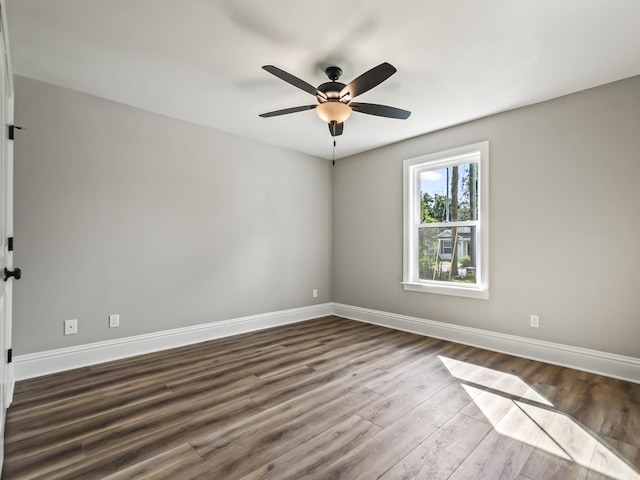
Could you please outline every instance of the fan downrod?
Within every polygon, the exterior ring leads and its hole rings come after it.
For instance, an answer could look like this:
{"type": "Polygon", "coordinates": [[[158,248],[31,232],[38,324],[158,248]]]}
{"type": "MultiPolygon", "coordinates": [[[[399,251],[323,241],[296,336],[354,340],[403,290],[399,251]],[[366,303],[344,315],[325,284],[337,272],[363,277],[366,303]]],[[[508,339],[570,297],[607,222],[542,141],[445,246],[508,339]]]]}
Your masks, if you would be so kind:
{"type": "Polygon", "coordinates": [[[330,66],[325,69],[325,72],[328,77],[331,81],[335,82],[339,79],[342,74],[342,70],[339,67],[335,66],[330,66]]]}

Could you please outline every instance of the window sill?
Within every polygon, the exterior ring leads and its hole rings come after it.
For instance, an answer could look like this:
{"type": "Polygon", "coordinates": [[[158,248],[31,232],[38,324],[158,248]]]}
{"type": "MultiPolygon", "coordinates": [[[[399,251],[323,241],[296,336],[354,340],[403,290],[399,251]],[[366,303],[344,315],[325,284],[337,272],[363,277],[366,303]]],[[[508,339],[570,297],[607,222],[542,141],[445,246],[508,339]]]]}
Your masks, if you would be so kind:
{"type": "Polygon", "coordinates": [[[412,291],[426,293],[430,293],[456,296],[479,299],[489,299],[489,290],[476,287],[472,288],[463,286],[453,285],[441,285],[407,282],[401,282],[405,291],[412,291]]]}

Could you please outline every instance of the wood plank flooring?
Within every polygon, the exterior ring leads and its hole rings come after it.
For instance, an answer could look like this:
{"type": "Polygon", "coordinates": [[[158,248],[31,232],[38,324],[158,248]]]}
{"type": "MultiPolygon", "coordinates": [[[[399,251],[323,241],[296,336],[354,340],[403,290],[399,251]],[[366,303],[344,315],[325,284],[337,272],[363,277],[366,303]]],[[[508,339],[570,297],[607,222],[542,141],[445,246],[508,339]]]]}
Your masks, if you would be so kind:
{"type": "Polygon", "coordinates": [[[640,385],[340,318],[328,317],[283,327],[236,336],[19,382],[6,424],[4,479],[209,479],[216,480],[357,479],[435,479],[592,480],[597,479],[640,480],[640,385]]]}

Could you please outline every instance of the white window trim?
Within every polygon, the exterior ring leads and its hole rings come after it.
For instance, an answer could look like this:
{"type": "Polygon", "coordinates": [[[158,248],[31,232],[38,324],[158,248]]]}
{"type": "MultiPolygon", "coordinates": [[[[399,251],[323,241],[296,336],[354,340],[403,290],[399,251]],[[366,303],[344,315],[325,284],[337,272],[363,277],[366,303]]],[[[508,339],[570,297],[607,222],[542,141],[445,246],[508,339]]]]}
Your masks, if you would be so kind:
{"type": "MultiPolygon", "coordinates": [[[[444,151],[409,159],[403,161],[403,290],[484,299],[489,299],[489,202],[488,198],[489,188],[489,142],[485,141],[444,151]],[[418,271],[417,238],[417,227],[419,223],[420,181],[418,172],[428,164],[429,168],[444,167],[461,163],[465,156],[474,156],[480,151],[478,179],[480,189],[478,203],[477,238],[480,244],[478,261],[479,269],[476,285],[447,283],[425,280],[419,280],[418,271]]],[[[457,222],[448,222],[445,226],[456,226],[457,222]]]]}

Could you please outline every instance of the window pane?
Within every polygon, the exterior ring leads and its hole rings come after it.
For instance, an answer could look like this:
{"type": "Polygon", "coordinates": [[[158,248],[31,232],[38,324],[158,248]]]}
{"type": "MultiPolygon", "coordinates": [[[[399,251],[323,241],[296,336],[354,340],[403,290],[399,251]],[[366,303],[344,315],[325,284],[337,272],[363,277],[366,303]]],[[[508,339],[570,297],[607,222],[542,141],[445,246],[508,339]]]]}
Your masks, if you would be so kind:
{"type": "Polygon", "coordinates": [[[476,284],[477,251],[476,226],[466,226],[464,227],[441,228],[435,227],[419,227],[418,251],[419,255],[419,280],[433,280],[438,281],[476,284]]]}
{"type": "Polygon", "coordinates": [[[420,171],[420,223],[426,223],[471,220],[478,220],[478,164],[474,162],[454,166],[420,171]]]}

